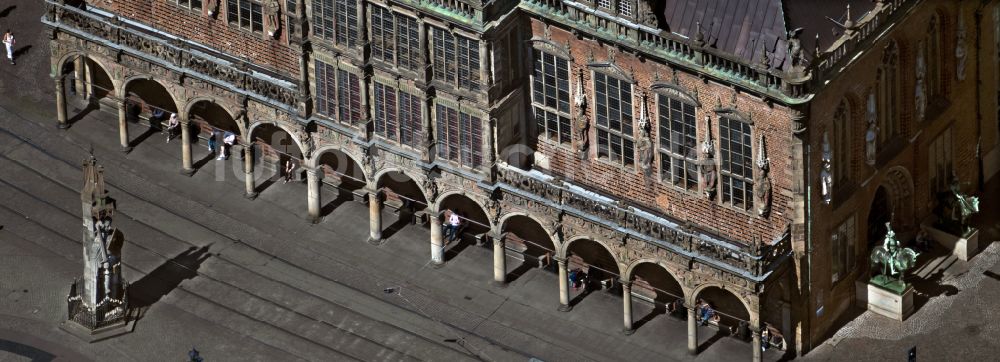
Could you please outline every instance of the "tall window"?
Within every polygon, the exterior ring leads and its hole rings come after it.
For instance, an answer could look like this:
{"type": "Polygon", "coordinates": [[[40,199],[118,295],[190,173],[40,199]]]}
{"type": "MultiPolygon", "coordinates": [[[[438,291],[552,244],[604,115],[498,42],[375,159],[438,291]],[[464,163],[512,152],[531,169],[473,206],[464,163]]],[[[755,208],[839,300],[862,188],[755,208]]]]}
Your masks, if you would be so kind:
{"type": "Polygon", "coordinates": [[[952,150],[952,137],[951,126],[943,132],[933,141],[928,150],[928,176],[932,194],[942,191],[947,191],[950,183],[953,171],[952,150]]]}
{"type": "Polygon", "coordinates": [[[263,26],[262,7],[259,1],[253,0],[227,0],[227,21],[231,24],[238,26],[240,28],[253,31],[263,31],[263,26]]]}
{"type": "Polygon", "coordinates": [[[571,126],[568,114],[569,110],[569,61],[551,54],[535,50],[534,55],[534,75],[532,85],[532,103],[539,136],[543,136],[560,143],[571,143],[571,126]]]}
{"type": "Polygon", "coordinates": [[[879,95],[878,105],[880,113],[878,119],[879,130],[878,135],[878,144],[882,145],[900,132],[900,124],[898,108],[900,96],[899,82],[900,82],[898,63],[898,48],[895,41],[886,46],[883,56],[882,65],[879,71],[879,81],[878,85],[879,95]]]}
{"type": "Polygon", "coordinates": [[[345,45],[349,47],[354,47],[361,43],[360,34],[358,27],[358,0],[313,0],[313,34],[318,37],[329,40],[334,40],[339,44],[345,45]]]}
{"type": "Polygon", "coordinates": [[[938,14],[934,14],[931,19],[926,41],[924,42],[925,50],[926,76],[925,74],[926,92],[928,99],[942,95],[942,67],[941,44],[942,33],[940,29],[940,18],[938,14]]]}
{"type": "Polygon", "coordinates": [[[612,8],[612,4],[611,0],[597,0],[597,3],[598,7],[607,9],[611,9],[612,8]]]}
{"type": "Polygon", "coordinates": [[[722,188],[722,197],[723,203],[746,209],[753,208],[753,189],[752,146],[750,127],[748,123],[720,116],[719,123],[722,188]]]}
{"type": "Polygon", "coordinates": [[[395,13],[381,7],[373,6],[371,13],[371,27],[372,57],[388,63],[397,64],[401,67],[417,71],[420,56],[419,35],[419,28],[415,19],[395,13]]]}
{"type": "Polygon", "coordinates": [[[176,2],[179,6],[193,10],[201,10],[202,8],[202,0],[176,0],[176,2]]]}
{"type": "Polygon", "coordinates": [[[432,28],[433,34],[433,73],[435,79],[467,90],[476,91],[480,89],[479,47],[476,40],[452,34],[444,29],[432,28]]]}
{"type": "MultiPolygon", "coordinates": [[[[631,17],[633,15],[633,11],[632,4],[631,0],[618,0],[618,10],[617,8],[619,14],[627,17],[631,17]]],[[[643,0],[638,0],[641,1],[643,0]]]]}
{"type": "Polygon", "coordinates": [[[688,103],[660,94],[658,100],[659,133],[661,176],[662,180],[689,190],[696,190],[698,186],[697,171],[696,167],[697,155],[696,150],[695,107],[688,103]]]}
{"type": "Polygon", "coordinates": [[[612,161],[618,162],[626,166],[634,165],[634,151],[632,109],[632,92],[630,83],[596,72],[594,76],[595,90],[595,110],[597,121],[597,131],[598,157],[604,157],[612,161]]]}
{"type": "Polygon", "coordinates": [[[440,104],[436,106],[437,130],[437,141],[438,157],[459,162],[461,165],[474,168],[480,166],[482,162],[482,126],[481,119],[440,104]]]}
{"type": "Polygon", "coordinates": [[[401,90],[375,82],[374,86],[375,132],[385,138],[403,145],[414,146],[421,140],[421,102],[420,98],[401,90]]]}
{"type": "Polygon", "coordinates": [[[360,84],[359,77],[355,74],[342,70],[338,69],[337,80],[338,115],[341,121],[347,123],[353,123],[361,121],[361,108],[360,84]]]}
{"type": "Polygon", "coordinates": [[[832,282],[835,283],[847,276],[854,268],[855,260],[855,247],[856,239],[855,218],[853,215],[848,219],[837,227],[831,237],[831,274],[832,282]]]}
{"type": "Polygon", "coordinates": [[[851,149],[851,119],[849,110],[846,102],[842,100],[835,112],[833,120],[834,136],[834,152],[833,169],[835,184],[842,184],[850,179],[850,172],[853,159],[851,149]]]}
{"type": "Polygon", "coordinates": [[[333,118],[345,123],[352,123],[361,121],[360,79],[357,75],[316,60],[316,109],[317,113],[333,118]]]}

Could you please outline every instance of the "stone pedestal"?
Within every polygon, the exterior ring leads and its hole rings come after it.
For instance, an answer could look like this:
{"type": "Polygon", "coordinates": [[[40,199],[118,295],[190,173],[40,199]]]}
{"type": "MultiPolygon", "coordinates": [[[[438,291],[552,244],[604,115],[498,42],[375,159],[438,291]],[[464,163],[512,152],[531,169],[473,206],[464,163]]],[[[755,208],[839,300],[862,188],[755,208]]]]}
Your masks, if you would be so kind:
{"type": "Polygon", "coordinates": [[[920,225],[928,234],[932,238],[939,244],[952,251],[952,254],[964,261],[968,261],[976,255],[979,251],[978,238],[979,240],[979,229],[973,229],[973,232],[964,238],[935,228],[929,224],[920,225]]]}
{"type": "Polygon", "coordinates": [[[873,312],[896,320],[901,321],[908,317],[913,311],[913,296],[914,290],[911,285],[907,285],[901,294],[871,283],[867,283],[867,309],[873,312]]]}
{"type": "Polygon", "coordinates": [[[60,329],[88,343],[93,343],[110,338],[130,333],[134,330],[135,322],[134,318],[129,318],[117,323],[95,329],[89,328],[71,320],[63,321],[59,326],[60,329]]]}

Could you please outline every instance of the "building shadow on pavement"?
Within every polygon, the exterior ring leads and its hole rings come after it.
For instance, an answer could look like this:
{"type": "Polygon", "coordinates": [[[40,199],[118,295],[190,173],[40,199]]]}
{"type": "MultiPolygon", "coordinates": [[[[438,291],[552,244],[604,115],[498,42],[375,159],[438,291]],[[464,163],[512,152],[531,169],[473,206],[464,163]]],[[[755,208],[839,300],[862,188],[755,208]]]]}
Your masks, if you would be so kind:
{"type": "MultiPolygon", "coordinates": [[[[0,339],[0,351],[5,351],[17,356],[20,356],[33,362],[45,362],[52,361],[57,357],[55,355],[35,347],[12,341],[3,339],[0,339]]],[[[1,354],[0,357],[5,357],[1,360],[7,361],[8,359],[1,354]]]]}
{"type": "Polygon", "coordinates": [[[450,241],[446,238],[442,238],[445,243],[444,247],[449,249],[445,250],[445,261],[451,261],[456,257],[464,250],[469,247],[473,245],[473,242],[469,241],[468,238],[462,237],[457,237],[455,241],[450,241]],[[454,246],[449,247],[448,246],[454,243],[454,246]]]}
{"type": "Polygon", "coordinates": [[[537,261],[529,261],[528,256],[525,256],[525,258],[519,266],[509,272],[506,276],[506,282],[511,283],[515,281],[530,270],[537,268],[537,261]]]}
{"type": "Polygon", "coordinates": [[[706,350],[712,345],[723,338],[730,334],[720,327],[707,341],[703,342],[698,345],[697,349],[699,353],[703,352],[706,350]]]}
{"type": "Polygon", "coordinates": [[[399,211],[399,216],[395,222],[382,231],[382,239],[388,239],[404,228],[406,226],[412,223],[413,214],[405,211],[399,211]]]}
{"type": "Polygon", "coordinates": [[[128,290],[131,307],[138,311],[137,319],[141,319],[148,308],[180,285],[184,280],[191,279],[198,275],[197,270],[205,260],[212,255],[208,252],[211,245],[200,247],[191,247],[173,258],[168,260],[141,279],[130,285],[128,290]]]}
{"type": "Polygon", "coordinates": [[[346,202],[353,199],[353,195],[348,192],[341,191],[337,193],[337,197],[334,198],[329,202],[325,205],[321,207],[320,214],[321,217],[325,217],[329,215],[340,206],[346,202]]]}
{"type": "Polygon", "coordinates": [[[634,322],[632,327],[636,330],[640,328],[644,325],[648,323],[658,316],[666,313],[666,308],[660,304],[658,302],[653,309],[647,314],[640,319],[634,322]]]}
{"type": "Polygon", "coordinates": [[[77,113],[72,117],[67,120],[67,124],[71,126],[77,122],[81,120],[92,112],[99,109],[99,105],[95,102],[90,102],[82,109],[76,109],[72,110],[77,113]]]}
{"type": "Polygon", "coordinates": [[[206,165],[209,161],[213,160],[216,156],[216,154],[214,153],[208,153],[203,157],[192,165],[192,167],[196,172],[206,165]]]}
{"type": "Polygon", "coordinates": [[[130,147],[136,147],[154,134],[159,133],[159,130],[153,127],[150,127],[138,137],[130,141],[129,144],[130,147]]]}

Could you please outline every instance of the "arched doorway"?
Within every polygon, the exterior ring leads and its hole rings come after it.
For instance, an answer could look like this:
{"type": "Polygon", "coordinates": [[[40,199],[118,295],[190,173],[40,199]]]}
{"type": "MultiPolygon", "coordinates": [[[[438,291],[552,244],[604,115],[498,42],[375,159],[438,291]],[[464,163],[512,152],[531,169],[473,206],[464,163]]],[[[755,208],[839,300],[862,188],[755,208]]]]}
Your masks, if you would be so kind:
{"type": "Polygon", "coordinates": [[[322,207],[322,214],[326,215],[345,201],[353,199],[362,201],[366,180],[362,168],[352,157],[337,149],[320,150],[316,158],[316,165],[323,176],[323,188],[333,192],[337,196],[322,207]]]}
{"type": "Polygon", "coordinates": [[[438,203],[438,210],[442,219],[442,224],[444,235],[448,235],[447,231],[450,214],[457,213],[460,220],[460,223],[452,238],[445,237],[445,259],[449,261],[470,245],[483,243],[491,227],[489,219],[484,209],[472,199],[462,194],[454,193],[444,196],[438,203]]]}
{"type": "MultiPolygon", "coordinates": [[[[228,110],[211,100],[201,99],[191,104],[188,109],[188,118],[190,123],[191,137],[191,144],[200,143],[205,144],[214,133],[223,134],[230,132],[236,136],[235,145],[244,145],[245,138],[236,120],[228,110]]],[[[207,153],[194,164],[193,168],[198,169],[216,156],[214,152],[208,151],[206,148],[207,153]]],[[[215,141],[221,144],[221,139],[215,141]]]]}
{"type": "Polygon", "coordinates": [[[631,281],[630,291],[633,297],[650,303],[654,306],[650,312],[640,316],[630,328],[639,328],[657,316],[667,311],[667,306],[673,303],[672,308],[678,312],[682,310],[684,303],[684,291],[677,279],[665,268],[660,264],[651,261],[639,263],[632,268],[627,280],[631,281]]]}
{"type": "Polygon", "coordinates": [[[893,209],[888,196],[888,193],[885,188],[880,186],[876,191],[870,207],[867,222],[867,251],[869,252],[883,240],[887,232],[886,224],[892,220],[893,215],[892,211],[893,209]]]}
{"type": "Polygon", "coordinates": [[[288,132],[276,125],[268,123],[264,123],[251,128],[249,138],[255,152],[253,163],[261,168],[266,176],[264,181],[255,185],[254,192],[259,194],[280,179],[295,182],[302,181],[304,172],[301,151],[297,143],[288,132]],[[291,172],[285,171],[289,162],[291,163],[291,172]]]}
{"type": "MultiPolygon", "coordinates": [[[[699,301],[709,304],[714,315],[709,315],[709,320],[700,322],[703,324],[710,324],[717,323],[720,331],[729,332],[728,328],[734,327],[737,333],[739,338],[745,341],[749,338],[750,313],[743,301],[730,291],[717,286],[709,286],[695,293],[695,298],[696,303],[699,301]]],[[[697,313],[701,314],[703,309],[699,309],[697,313]]],[[[697,318],[703,318],[700,314],[697,318]]]]}
{"type": "Polygon", "coordinates": [[[84,117],[91,112],[99,109],[101,103],[107,103],[108,106],[113,107],[110,97],[115,95],[115,86],[105,68],[92,59],[82,54],[73,54],[64,58],[60,66],[60,75],[56,82],[57,101],[60,114],[60,128],[67,128],[84,117]],[[70,114],[68,120],[66,112],[67,98],[74,106],[73,114],[70,114]]]}
{"type": "Polygon", "coordinates": [[[592,291],[602,290],[618,294],[621,290],[620,280],[621,274],[617,261],[609,250],[602,244],[590,239],[575,239],[568,244],[565,251],[567,272],[571,281],[569,287],[571,289],[569,306],[573,306],[580,302],[592,291]]]}
{"type": "Polygon", "coordinates": [[[142,124],[148,127],[142,134],[133,138],[128,138],[127,131],[122,133],[123,147],[127,139],[127,148],[135,147],[140,144],[155,133],[159,133],[163,129],[162,125],[168,118],[171,113],[177,113],[176,104],[173,97],[165,87],[157,81],[150,78],[135,78],[123,84],[125,119],[128,123],[137,124],[142,124]]]}
{"type": "Polygon", "coordinates": [[[408,175],[398,170],[391,170],[383,173],[376,182],[376,188],[379,192],[381,204],[397,215],[397,220],[384,229],[382,238],[389,238],[408,224],[414,224],[427,218],[428,203],[420,186],[408,175]]]}
{"type": "Polygon", "coordinates": [[[520,260],[520,264],[507,274],[507,281],[513,281],[534,268],[547,268],[551,271],[553,257],[556,253],[556,248],[551,237],[541,224],[531,217],[523,214],[515,214],[503,220],[500,230],[505,242],[505,249],[510,252],[515,259],[520,260]]]}

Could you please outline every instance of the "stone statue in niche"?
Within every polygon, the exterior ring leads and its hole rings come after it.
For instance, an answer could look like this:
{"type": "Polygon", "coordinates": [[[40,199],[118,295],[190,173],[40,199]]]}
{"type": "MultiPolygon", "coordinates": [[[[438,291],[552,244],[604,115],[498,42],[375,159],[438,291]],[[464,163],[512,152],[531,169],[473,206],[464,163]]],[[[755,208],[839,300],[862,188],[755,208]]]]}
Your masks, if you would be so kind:
{"type": "Polygon", "coordinates": [[[207,10],[207,15],[210,17],[214,16],[218,8],[218,0],[206,0],[205,2],[205,6],[207,10]]]}
{"type": "Polygon", "coordinates": [[[820,177],[821,185],[821,192],[822,202],[825,204],[830,204],[832,197],[833,178],[831,170],[832,156],[831,147],[829,141],[828,133],[824,130],[823,137],[822,152],[820,177]]]}
{"type": "Polygon", "coordinates": [[[637,9],[638,19],[639,23],[652,27],[659,28],[659,23],[655,11],[653,4],[653,0],[637,0],[637,9]]]}
{"type": "Polygon", "coordinates": [[[865,136],[866,147],[865,151],[866,157],[866,163],[869,165],[875,165],[877,153],[876,147],[878,128],[876,123],[877,111],[876,101],[874,92],[870,92],[868,96],[866,113],[867,117],[868,127],[865,136]]]}
{"type": "Polygon", "coordinates": [[[956,78],[960,81],[965,80],[965,73],[967,54],[965,36],[966,38],[966,30],[964,20],[961,13],[959,11],[956,33],[956,45],[955,49],[956,67],[956,78]]]}
{"type": "Polygon", "coordinates": [[[650,140],[649,127],[649,121],[647,113],[647,108],[646,97],[643,93],[641,97],[640,115],[639,122],[639,137],[637,141],[638,161],[642,175],[648,177],[651,175],[653,155],[652,141],[650,140]]]}
{"type": "Polygon", "coordinates": [[[915,67],[916,75],[914,101],[915,103],[916,113],[918,121],[924,120],[927,102],[925,92],[925,87],[926,67],[924,49],[924,41],[919,41],[917,48],[917,54],[915,67]]]}
{"type": "Polygon", "coordinates": [[[714,159],[714,143],[711,134],[711,118],[706,115],[705,120],[707,129],[706,136],[701,145],[702,163],[700,168],[701,174],[701,187],[707,199],[713,199],[716,189],[716,180],[717,176],[716,167],[714,159]]]}
{"type": "Polygon", "coordinates": [[[583,92],[583,84],[584,80],[583,71],[580,70],[577,83],[577,88],[574,100],[576,111],[576,115],[574,120],[575,124],[575,129],[577,136],[576,150],[582,160],[587,159],[587,153],[589,145],[589,130],[590,126],[589,121],[586,116],[586,98],[583,92]]]}
{"type": "Polygon", "coordinates": [[[769,168],[769,160],[766,154],[766,147],[763,134],[759,137],[758,156],[755,163],[758,169],[757,176],[755,180],[754,200],[757,210],[757,214],[762,217],[767,217],[770,211],[771,195],[771,182],[768,176],[769,168]]]}
{"type": "Polygon", "coordinates": [[[279,15],[280,13],[280,5],[278,0],[269,0],[266,4],[264,9],[267,19],[267,23],[265,24],[268,36],[275,37],[280,27],[279,15]]]}
{"type": "Polygon", "coordinates": [[[788,45],[787,55],[794,70],[799,70],[805,66],[804,57],[799,36],[804,28],[797,28],[787,33],[788,45]]]}

